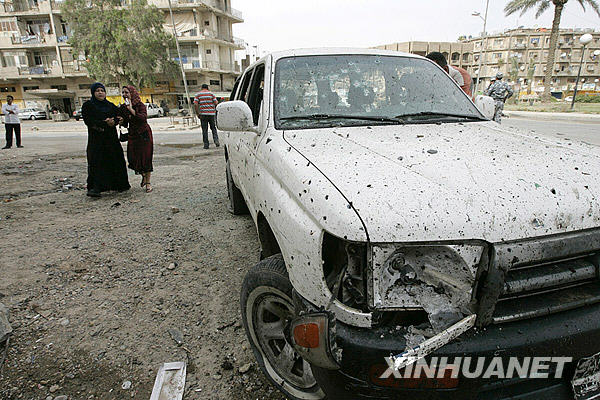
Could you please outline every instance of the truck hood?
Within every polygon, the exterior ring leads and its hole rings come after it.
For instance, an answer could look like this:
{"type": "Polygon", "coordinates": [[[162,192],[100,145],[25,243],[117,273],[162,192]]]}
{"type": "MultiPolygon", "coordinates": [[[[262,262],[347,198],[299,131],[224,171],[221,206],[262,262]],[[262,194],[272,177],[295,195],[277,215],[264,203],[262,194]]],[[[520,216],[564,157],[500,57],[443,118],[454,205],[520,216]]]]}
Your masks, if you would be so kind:
{"type": "Polygon", "coordinates": [[[351,127],[285,131],[285,140],[318,168],[350,201],[363,221],[371,242],[401,242],[476,239],[497,242],[575,231],[600,226],[600,153],[597,148],[582,143],[558,142],[528,134],[504,129],[492,122],[458,124],[351,127]]]}

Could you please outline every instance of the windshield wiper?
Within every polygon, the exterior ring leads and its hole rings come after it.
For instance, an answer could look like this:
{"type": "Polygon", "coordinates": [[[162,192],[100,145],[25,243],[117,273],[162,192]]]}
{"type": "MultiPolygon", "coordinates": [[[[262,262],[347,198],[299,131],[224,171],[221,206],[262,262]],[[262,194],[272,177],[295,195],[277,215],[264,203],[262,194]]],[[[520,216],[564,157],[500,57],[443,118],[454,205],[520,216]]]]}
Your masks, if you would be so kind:
{"type": "Polygon", "coordinates": [[[397,118],[393,118],[382,116],[358,116],[338,114],[311,114],[309,115],[303,115],[283,117],[279,120],[298,120],[296,119],[304,120],[320,120],[339,119],[358,120],[362,120],[382,122],[389,122],[397,124],[401,124],[405,122],[397,118]]]}
{"type": "Polygon", "coordinates": [[[459,118],[484,121],[485,119],[477,116],[471,115],[466,115],[450,113],[442,112],[426,111],[422,111],[422,112],[402,114],[395,117],[396,118],[401,119],[409,117],[418,117],[422,116],[429,117],[442,117],[459,118]]]}

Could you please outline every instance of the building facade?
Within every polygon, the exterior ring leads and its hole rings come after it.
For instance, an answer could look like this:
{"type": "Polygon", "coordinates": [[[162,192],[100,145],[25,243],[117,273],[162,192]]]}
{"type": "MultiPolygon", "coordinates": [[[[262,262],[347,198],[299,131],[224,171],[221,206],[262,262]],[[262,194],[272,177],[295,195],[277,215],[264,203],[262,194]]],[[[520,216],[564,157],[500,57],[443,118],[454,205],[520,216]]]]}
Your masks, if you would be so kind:
{"type": "Polygon", "coordinates": [[[403,52],[425,56],[432,52],[441,52],[452,66],[456,66],[464,68],[468,70],[471,68],[473,59],[473,44],[460,42],[433,42],[412,41],[408,42],[401,42],[377,46],[375,47],[379,49],[403,52]]]}
{"type": "MultiPolygon", "coordinates": [[[[520,94],[523,100],[533,97],[538,97],[543,91],[546,68],[546,62],[549,52],[550,30],[541,28],[533,29],[518,28],[488,35],[484,38],[465,38],[458,42],[401,42],[378,46],[376,48],[412,53],[424,56],[430,52],[438,51],[443,53],[451,65],[465,68],[476,81],[478,76],[481,56],[481,88],[486,88],[498,72],[502,72],[520,94]]],[[[580,64],[582,66],[579,90],[583,92],[600,92],[600,33],[587,29],[564,29],[560,31],[552,82],[552,91],[558,97],[565,97],[573,92],[580,64]],[[594,40],[585,48],[582,65],[581,59],[583,47],[578,39],[585,33],[591,33],[594,40]]]]}
{"type": "MultiPolygon", "coordinates": [[[[92,81],[85,70],[82,57],[74,53],[68,44],[71,33],[70,27],[61,17],[61,0],[0,0],[0,101],[4,102],[7,95],[12,95],[20,106],[42,108],[53,107],[70,114],[91,96],[89,90],[92,81]]],[[[244,42],[232,35],[232,24],[243,22],[242,14],[231,7],[230,0],[172,0],[173,15],[181,50],[181,56],[191,97],[205,83],[210,85],[217,96],[227,96],[241,70],[235,62],[234,51],[244,49],[244,42]]],[[[165,101],[172,108],[185,102],[184,87],[182,79],[175,81],[158,78],[154,88],[143,88],[141,92],[143,100],[158,103],[165,101]]],[[[165,17],[164,28],[171,34],[173,30],[167,0],[148,0],[163,12],[165,17]]],[[[106,82],[108,99],[119,100],[120,87],[119,82],[106,82]]],[[[172,56],[178,62],[177,52],[173,51],[172,56]]]]}
{"type": "MultiPolygon", "coordinates": [[[[522,90],[526,89],[534,94],[540,94],[543,90],[545,80],[546,64],[550,49],[550,29],[539,28],[535,29],[518,28],[491,34],[481,37],[465,39],[463,43],[473,45],[473,62],[471,72],[473,76],[478,76],[479,57],[483,57],[480,77],[486,87],[497,72],[502,72],[512,83],[522,90]]],[[[551,84],[552,92],[566,94],[573,91],[580,65],[581,69],[580,90],[591,91],[600,90],[600,33],[590,29],[561,29],[555,55],[555,63],[553,69],[553,76],[551,84]],[[581,64],[583,47],[578,39],[585,33],[590,33],[593,37],[592,42],[586,46],[583,56],[583,64],[581,64]]]]}

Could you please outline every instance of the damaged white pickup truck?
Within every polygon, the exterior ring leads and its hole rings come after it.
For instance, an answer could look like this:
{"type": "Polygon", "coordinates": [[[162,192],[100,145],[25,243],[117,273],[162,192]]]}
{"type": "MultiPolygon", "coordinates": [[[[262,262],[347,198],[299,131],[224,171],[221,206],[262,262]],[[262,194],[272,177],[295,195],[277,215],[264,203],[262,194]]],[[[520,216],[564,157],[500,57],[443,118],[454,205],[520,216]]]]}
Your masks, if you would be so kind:
{"type": "Polygon", "coordinates": [[[246,275],[240,297],[243,322],[260,368],[291,399],[354,398],[468,399],[535,398],[573,398],[571,381],[577,360],[600,352],[600,156],[584,144],[564,145],[503,129],[485,116],[441,68],[423,57],[377,50],[329,49],[281,52],[268,55],[249,67],[237,82],[229,102],[219,104],[217,122],[225,143],[226,173],[231,211],[235,214],[250,213],[255,222],[261,245],[261,261],[246,275]],[[464,357],[572,357],[562,377],[553,379],[505,379],[498,374],[492,379],[442,374],[413,376],[408,379],[386,373],[391,355],[427,347],[424,359],[464,357]]]}

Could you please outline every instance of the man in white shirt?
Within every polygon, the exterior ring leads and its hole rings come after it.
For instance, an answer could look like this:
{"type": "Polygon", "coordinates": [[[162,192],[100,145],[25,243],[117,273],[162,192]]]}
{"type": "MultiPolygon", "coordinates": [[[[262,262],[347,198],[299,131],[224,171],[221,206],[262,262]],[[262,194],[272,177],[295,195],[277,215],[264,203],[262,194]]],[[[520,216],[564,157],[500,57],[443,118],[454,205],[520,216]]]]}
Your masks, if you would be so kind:
{"type": "Polygon", "coordinates": [[[9,95],[7,97],[7,104],[2,105],[2,112],[5,117],[6,145],[1,149],[8,149],[12,147],[12,142],[13,130],[16,138],[16,144],[18,148],[22,148],[21,141],[21,129],[19,115],[19,109],[17,105],[13,103],[14,99],[13,96],[9,95]]]}
{"type": "Polygon", "coordinates": [[[465,90],[464,85],[465,87],[465,82],[463,76],[459,70],[449,65],[448,64],[446,59],[442,53],[436,52],[432,52],[425,57],[435,62],[450,75],[450,77],[454,79],[459,86],[465,90]]]}

